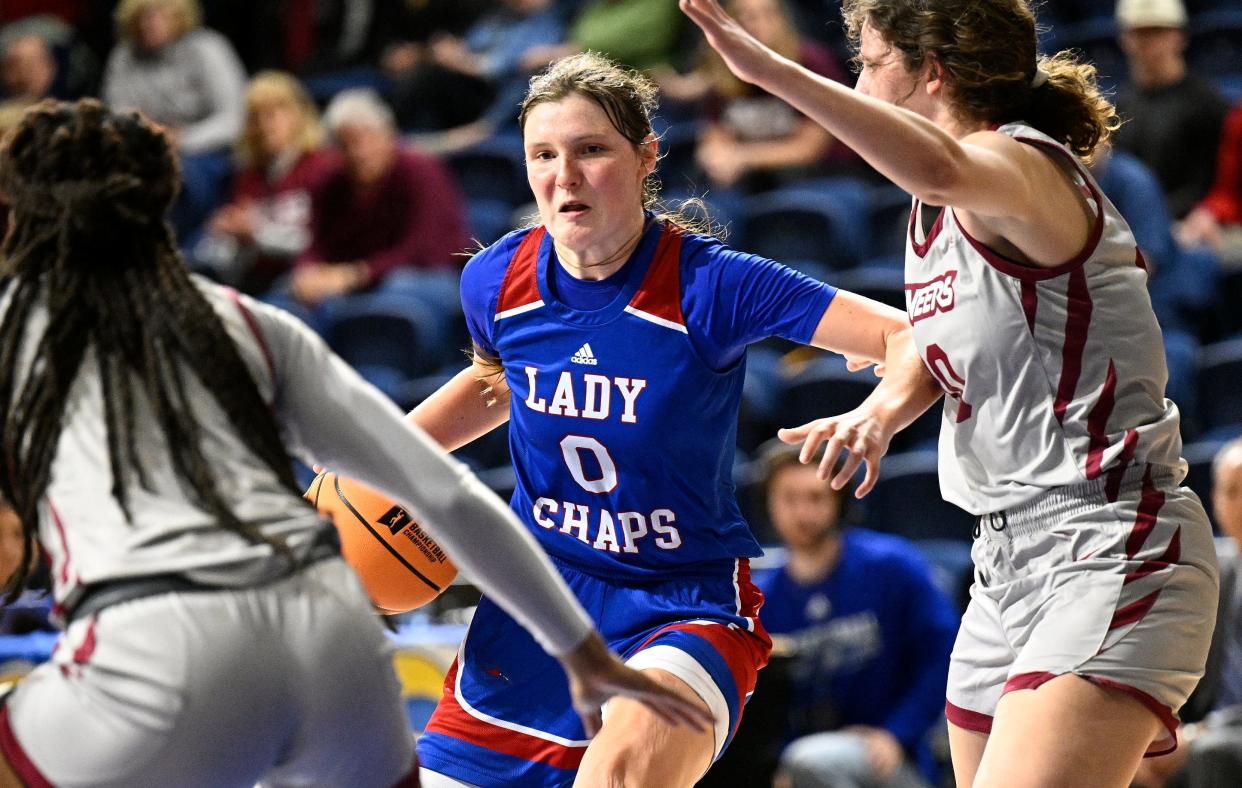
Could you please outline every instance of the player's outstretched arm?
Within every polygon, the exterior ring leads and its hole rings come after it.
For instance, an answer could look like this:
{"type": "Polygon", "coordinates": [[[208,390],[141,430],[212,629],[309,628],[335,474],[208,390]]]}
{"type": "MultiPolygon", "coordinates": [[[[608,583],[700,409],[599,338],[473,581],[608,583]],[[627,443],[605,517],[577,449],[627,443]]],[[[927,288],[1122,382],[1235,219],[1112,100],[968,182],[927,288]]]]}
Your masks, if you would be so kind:
{"type": "Polygon", "coordinates": [[[494,376],[490,368],[477,361],[461,371],[415,408],[406,418],[425,431],[445,450],[453,451],[475,440],[506,422],[509,417],[509,391],[502,376],[494,376]]]}
{"type": "Polygon", "coordinates": [[[859,407],[847,413],[818,419],[798,427],[780,430],[778,436],[787,443],[802,443],[801,462],[811,463],[822,443],[824,452],[819,464],[819,477],[828,480],[840,451],[847,450],[848,457],[832,481],[834,489],[842,488],[862,463],[866,462],[866,475],[854,494],[861,498],[869,492],[878,478],[880,462],[896,432],[910,424],[940,398],[943,393],[916,353],[911,326],[903,312],[847,291],[839,291],[825,312],[812,338],[812,345],[844,354],[849,358],[882,364],[886,372],[878,385],[859,407]]]}
{"type": "MultiPolygon", "coordinates": [[[[909,110],[866,95],[810,71],[761,44],[721,8],[717,0],[679,0],[682,11],[701,28],[707,40],[737,77],[781,98],[825,128],[887,178],[928,205],[947,205],[988,216],[1023,217],[1040,206],[1037,185],[1055,176],[1055,166],[1041,167],[1035,152],[1020,153],[1021,144],[994,132],[981,132],[961,143],[930,120],[909,110]]],[[[920,83],[918,89],[932,91],[945,89],[938,63],[929,58],[927,83],[920,83]]],[[[886,64],[863,61],[864,70],[886,64]]],[[[898,57],[898,53],[888,52],[884,58],[898,57]]]]}

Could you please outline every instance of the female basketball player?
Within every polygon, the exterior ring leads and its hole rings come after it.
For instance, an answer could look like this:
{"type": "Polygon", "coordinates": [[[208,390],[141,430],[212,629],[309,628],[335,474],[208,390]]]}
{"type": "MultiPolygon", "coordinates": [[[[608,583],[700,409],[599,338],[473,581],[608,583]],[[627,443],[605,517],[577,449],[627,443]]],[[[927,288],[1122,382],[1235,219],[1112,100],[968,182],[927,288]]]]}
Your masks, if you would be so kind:
{"type": "Polygon", "coordinates": [[[24,679],[0,710],[0,784],[13,785],[14,774],[29,786],[250,786],[256,784],[389,786],[411,770],[412,747],[387,645],[359,584],[339,556],[334,530],[300,496],[285,447],[369,482],[411,508],[460,565],[522,621],[566,669],[587,729],[597,726],[598,704],[617,692],[637,697],[665,720],[708,723],[693,706],[615,660],[520,523],[461,466],[451,461],[301,325],[285,314],[186,275],[164,216],[176,193],[177,167],[165,135],[137,114],[113,114],[89,99],[72,105],[46,101],[29,111],[0,148],[0,186],[13,205],[0,280],[0,489],[22,518],[25,550],[13,593],[22,586],[36,535],[51,559],[57,610],[68,626],[52,660],[24,679]]]}
{"type": "MultiPolygon", "coordinates": [[[[947,392],[940,455],[941,487],[947,499],[980,517],[974,550],[976,580],[950,667],[947,709],[957,784],[983,786],[1126,786],[1142,756],[1175,746],[1176,713],[1202,674],[1215,615],[1217,582],[1210,527],[1197,497],[1182,487],[1178,409],[1163,396],[1166,377],[1160,334],[1146,290],[1146,272],[1132,234],[1082,165],[1118,123],[1112,109],[1093,84],[1094,69],[1064,55],[1037,58],[1034,20],[1025,0],[851,0],[843,11],[861,66],[856,92],[817,77],[762,47],[710,0],[681,0],[681,5],[739,77],[775,93],[812,117],[915,197],[906,252],[907,305],[919,354],[947,392]]],[[[847,419],[824,419],[782,434],[790,442],[804,439],[803,458],[826,440],[825,468],[843,448],[867,452],[873,439],[854,428],[858,422],[885,436],[890,429],[854,414],[847,419]]]]}
{"type": "Polygon", "coordinates": [[[775,263],[731,250],[672,216],[655,216],[653,177],[658,152],[649,117],[656,103],[654,86],[595,54],[560,59],[532,82],[520,112],[530,187],[538,205],[540,225],[510,234],[474,257],[463,272],[461,294],[476,352],[475,363],[416,409],[411,417],[447,447],[456,448],[508,420],[517,480],[512,506],[541,542],[612,646],[643,672],[715,714],[715,730],[676,729],[635,703],[612,702],[600,734],[588,742],[541,650],[486,598],[479,607],[441,701],[419,744],[424,785],[690,785],[701,776],[731,736],[771,644],[755,616],[762,597],[750,582],[747,558],[760,552],[737,508],[730,477],[747,344],[773,334],[891,364],[881,388],[893,388],[894,424],[908,423],[940,396],[911,349],[909,326],[900,312],[804,277],[775,263]],[[491,390],[480,397],[480,378],[491,390]]]}

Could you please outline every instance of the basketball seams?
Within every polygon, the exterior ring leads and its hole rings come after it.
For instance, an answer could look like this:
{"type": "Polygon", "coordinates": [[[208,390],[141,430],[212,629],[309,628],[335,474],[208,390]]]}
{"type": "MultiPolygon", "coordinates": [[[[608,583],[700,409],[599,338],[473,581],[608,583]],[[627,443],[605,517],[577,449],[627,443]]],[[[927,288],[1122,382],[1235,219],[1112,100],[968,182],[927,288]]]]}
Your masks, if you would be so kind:
{"type": "Polygon", "coordinates": [[[414,575],[437,593],[441,592],[443,588],[432,581],[415,567],[378,533],[374,529],[370,521],[359,512],[344,494],[340,487],[339,476],[333,473],[333,484],[339,499],[345,506],[375,539],[379,543],[399,562],[414,575]]]}

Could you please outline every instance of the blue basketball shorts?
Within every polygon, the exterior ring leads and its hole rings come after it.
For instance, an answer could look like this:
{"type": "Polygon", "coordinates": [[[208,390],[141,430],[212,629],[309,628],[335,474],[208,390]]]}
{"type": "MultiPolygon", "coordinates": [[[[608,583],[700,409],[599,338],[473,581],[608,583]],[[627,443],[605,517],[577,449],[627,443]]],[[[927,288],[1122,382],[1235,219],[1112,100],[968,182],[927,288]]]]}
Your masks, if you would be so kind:
{"type": "MultiPolygon", "coordinates": [[[[421,767],[475,786],[570,786],[590,741],[573,709],[564,671],[524,630],[486,597],[479,605],[457,657],[446,676],[443,695],[417,746],[421,767]]],[[[757,617],[763,595],[750,579],[749,561],[738,558],[703,576],[652,579],[640,582],[607,580],[553,561],[610,646],[634,669],[663,669],[683,680],[705,700],[716,719],[716,758],[722,753],[737,728],[743,706],[753,690],[758,670],[766,664],[772,643],[757,617]]]]}

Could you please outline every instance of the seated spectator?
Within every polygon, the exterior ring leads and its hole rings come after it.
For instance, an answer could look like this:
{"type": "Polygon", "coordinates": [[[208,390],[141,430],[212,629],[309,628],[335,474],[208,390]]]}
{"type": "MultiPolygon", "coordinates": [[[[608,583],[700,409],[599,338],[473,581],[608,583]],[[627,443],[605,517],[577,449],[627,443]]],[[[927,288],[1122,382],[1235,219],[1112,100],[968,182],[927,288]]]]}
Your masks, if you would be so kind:
{"type": "Polygon", "coordinates": [[[547,66],[553,60],[582,51],[598,52],[624,65],[641,70],[649,70],[674,65],[681,37],[683,18],[676,3],[669,0],[586,0],[577,10],[571,21],[566,41],[558,44],[530,48],[522,60],[525,70],[532,73],[547,66]]]}
{"type": "Polygon", "coordinates": [[[522,67],[523,57],[533,47],[560,43],[565,30],[551,0],[504,0],[479,19],[460,37],[446,32],[438,33],[425,43],[401,42],[390,47],[384,56],[384,66],[393,84],[393,104],[401,129],[421,132],[444,131],[478,121],[500,97],[508,97],[507,115],[516,116],[516,110],[530,74],[522,67]]]}
{"type": "Polygon", "coordinates": [[[415,149],[400,146],[391,111],[372,90],[358,89],[339,93],[326,110],[324,121],[340,152],[340,161],[334,164],[312,190],[311,243],[297,261],[287,290],[299,304],[312,309],[328,298],[377,285],[396,270],[443,269],[461,264],[456,255],[469,245],[461,195],[449,172],[439,161],[415,149]]]}
{"type": "Polygon", "coordinates": [[[29,105],[52,95],[52,90],[57,74],[57,63],[50,44],[45,38],[33,33],[20,33],[11,37],[3,37],[3,51],[0,57],[0,76],[7,101],[29,105]]]}
{"type": "Polygon", "coordinates": [[[197,0],[121,0],[115,12],[118,40],[107,61],[102,86],[103,100],[114,109],[138,109],[168,129],[181,156],[183,191],[171,217],[180,237],[190,237],[223,199],[223,183],[229,169],[227,149],[236,142],[243,126],[246,73],[232,45],[220,33],[201,27],[201,12],[197,0]]]}
{"type": "Polygon", "coordinates": [[[107,60],[103,84],[103,99],[114,109],[138,109],[171,131],[182,154],[225,149],[233,144],[242,130],[246,73],[231,44],[216,32],[200,27],[201,13],[197,0],[122,0],[115,13],[119,41],[107,60]]]}
{"type": "Polygon", "coordinates": [[[1222,788],[1237,785],[1242,771],[1242,439],[1234,439],[1221,448],[1214,459],[1211,501],[1214,517],[1223,536],[1217,539],[1222,597],[1213,649],[1220,652],[1218,662],[1210,655],[1203,684],[1213,684],[1216,691],[1212,712],[1201,722],[1183,726],[1180,737],[1182,746],[1169,755],[1144,761],[1132,785],[1136,788],[1222,788]]]}
{"type": "Polygon", "coordinates": [[[60,16],[45,11],[6,25],[0,33],[0,49],[6,56],[0,81],[4,88],[6,98],[21,100],[28,103],[44,98],[71,99],[96,94],[100,75],[99,61],[93,49],[83,39],[80,31],[60,16]]]}
{"type": "Polygon", "coordinates": [[[1119,0],[1116,11],[1121,47],[1128,62],[1131,84],[1117,93],[1117,110],[1125,122],[1116,134],[1115,144],[1136,156],[1152,169],[1160,183],[1173,218],[1181,219],[1204,198],[1212,184],[1221,129],[1229,105],[1211,82],[1189,72],[1185,58],[1187,14],[1181,0],[1119,0]]]}
{"type": "Polygon", "coordinates": [[[1207,197],[1197,205],[1178,227],[1178,240],[1190,247],[1208,247],[1217,255],[1222,265],[1229,268],[1242,267],[1242,104],[1237,104],[1227,117],[1217,159],[1215,182],[1207,197]]]}
{"type": "MultiPolygon", "coordinates": [[[[750,194],[810,176],[827,174],[822,167],[829,152],[834,150],[834,139],[821,125],[807,118],[780,99],[737,79],[714,52],[710,51],[702,70],[708,90],[704,110],[706,121],[699,136],[696,158],[714,189],[735,188],[750,194]]],[[[783,0],[733,0],[724,4],[746,30],[776,51],[815,72],[843,83],[847,74],[823,46],[800,35],[783,0]]],[[[838,146],[836,165],[858,161],[842,146],[838,146]]]]}
{"type": "Polygon", "coordinates": [[[807,786],[927,786],[934,766],[927,742],[929,732],[942,718],[948,662],[959,619],[953,604],[933,583],[930,570],[915,547],[899,537],[844,526],[843,510],[850,499],[850,487],[837,491],[817,477],[816,466],[798,463],[800,447],[771,442],[761,451],[770,518],[789,553],[784,566],[757,581],[767,598],[760,615],[774,642],[774,652],[792,653],[788,743],[782,754],[775,785],[796,788],[807,786]]]}
{"type": "MultiPolygon", "coordinates": [[[[51,595],[47,591],[46,579],[37,569],[40,558],[36,544],[35,554],[31,556],[32,578],[29,588],[15,599],[5,599],[0,612],[0,635],[25,634],[32,631],[49,631],[55,628],[49,621],[52,605],[51,595]]],[[[20,517],[4,499],[0,497],[0,584],[7,594],[9,584],[21,566],[24,546],[24,534],[20,517]]]]}
{"type": "Polygon", "coordinates": [[[267,71],[253,77],[246,95],[246,125],[235,151],[236,170],[231,201],[212,215],[202,240],[194,247],[193,263],[218,278],[251,293],[269,288],[278,276],[287,272],[295,258],[307,248],[310,238],[311,190],[329,166],[330,156],[320,146],[323,137],[317,109],[299,80],[285,72],[267,71]]]}

